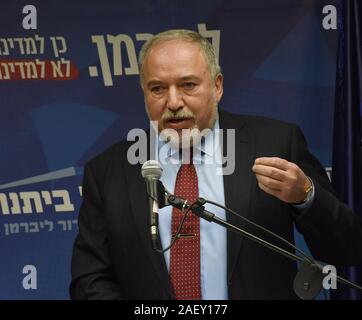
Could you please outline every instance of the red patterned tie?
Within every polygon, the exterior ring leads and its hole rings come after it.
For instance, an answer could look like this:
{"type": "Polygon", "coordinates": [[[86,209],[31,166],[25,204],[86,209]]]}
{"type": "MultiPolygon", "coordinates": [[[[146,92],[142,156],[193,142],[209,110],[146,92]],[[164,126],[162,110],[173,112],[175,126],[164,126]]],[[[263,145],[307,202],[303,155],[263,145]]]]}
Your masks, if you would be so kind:
{"type": "MultiPolygon", "coordinates": [[[[201,300],[200,271],[200,218],[189,211],[185,222],[181,231],[181,236],[171,249],[170,260],[170,278],[177,300],[201,300]]],[[[193,164],[183,164],[180,168],[177,175],[174,194],[187,200],[190,205],[198,198],[198,182],[196,170],[193,164]]],[[[184,214],[179,209],[173,208],[172,215],[172,235],[175,235],[184,214]]]]}

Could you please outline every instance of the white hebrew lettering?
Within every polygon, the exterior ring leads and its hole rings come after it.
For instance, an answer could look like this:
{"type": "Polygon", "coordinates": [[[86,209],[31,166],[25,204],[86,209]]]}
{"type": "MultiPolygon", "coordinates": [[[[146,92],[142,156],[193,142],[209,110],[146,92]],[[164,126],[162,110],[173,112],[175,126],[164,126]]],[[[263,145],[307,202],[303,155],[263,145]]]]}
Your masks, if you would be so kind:
{"type": "Polygon", "coordinates": [[[139,41],[146,41],[153,37],[153,34],[147,33],[137,33],[136,36],[136,40],[139,41]]]}
{"type": "Polygon", "coordinates": [[[42,54],[44,53],[44,39],[43,37],[39,37],[36,33],[35,38],[35,40],[40,42],[40,46],[39,53],[42,54]]]}
{"type": "Polygon", "coordinates": [[[45,76],[45,62],[43,61],[39,61],[39,59],[37,59],[35,60],[36,64],[41,66],[41,76],[39,77],[44,78],[45,76]]]}
{"type": "Polygon", "coordinates": [[[30,222],[29,225],[29,232],[32,233],[41,231],[39,229],[38,222],[30,222]]]}
{"type": "Polygon", "coordinates": [[[44,212],[43,211],[43,208],[41,200],[40,193],[38,192],[20,192],[19,195],[19,197],[23,200],[24,204],[22,209],[24,214],[28,213],[32,213],[32,208],[31,201],[33,200],[35,207],[35,212],[40,213],[44,212]]]}
{"type": "Polygon", "coordinates": [[[56,222],[59,224],[57,225],[62,225],[62,230],[65,231],[67,230],[67,224],[66,226],[67,221],[65,220],[60,220],[56,222]]]}
{"type": "Polygon", "coordinates": [[[9,55],[9,51],[8,44],[6,39],[1,38],[0,40],[0,44],[1,43],[3,44],[3,48],[2,50],[0,45],[0,55],[9,55]]]}
{"type": "Polygon", "coordinates": [[[26,69],[27,75],[25,76],[29,79],[34,79],[38,78],[38,75],[36,65],[34,62],[25,62],[26,69]]]}
{"type": "Polygon", "coordinates": [[[20,204],[19,200],[18,195],[19,194],[11,192],[13,193],[9,193],[9,197],[12,202],[11,213],[14,214],[20,214],[21,212],[20,204]]]}
{"type": "Polygon", "coordinates": [[[134,44],[131,38],[127,35],[123,34],[116,35],[118,36],[107,35],[107,41],[113,45],[113,53],[114,71],[114,75],[122,75],[122,67],[121,46],[123,42],[126,48],[129,61],[130,65],[129,67],[125,68],[125,75],[134,75],[139,73],[138,69],[137,60],[134,44]]]}
{"type": "Polygon", "coordinates": [[[19,224],[17,223],[12,223],[8,225],[10,226],[10,232],[11,234],[15,233],[19,233],[19,224]]]}
{"type": "Polygon", "coordinates": [[[45,226],[48,227],[48,231],[50,232],[53,231],[54,226],[52,221],[45,220],[44,223],[45,226]]]}
{"type": "Polygon", "coordinates": [[[15,62],[14,65],[18,67],[19,67],[21,79],[25,79],[26,78],[25,73],[24,66],[24,62],[15,62]]]}
{"type": "Polygon", "coordinates": [[[220,39],[220,30],[206,30],[206,25],[204,24],[198,24],[198,31],[203,37],[208,38],[212,38],[212,43],[215,53],[217,60],[218,61],[219,61],[219,57],[220,39]]]}
{"type": "Polygon", "coordinates": [[[23,38],[14,38],[13,40],[18,43],[20,52],[22,55],[25,54],[24,46],[23,42],[23,38]]]}
{"type": "Polygon", "coordinates": [[[24,222],[20,223],[20,228],[23,227],[25,231],[25,233],[28,233],[29,231],[29,226],[27,222],[24,222]]]}
{"type": "MultiPolygon", "coordinates": [[[[104,37],[100,35],[96,35],[98,36],[92,36],[92,42],[96,44],[97,46],[98,53],[102,72],[104,84],[106,86],[113,86],[113,82],[111,74],[109,62],[104,37]]],[[[89,71],[91,72],[91,68],[89,71]]]]}
{"type": "Polygon", "coordinates": [[[2,214],[6,215],[10,213],[9,208],[8,201],[6,195],[7,194],[1,193],[0,194],[0,209],[1,207],[2,214]]]}
{"type": "Polygon", "coordinates": [[[41,194],[43,198],[46,205],[48,205],[52,204],[52,200],[50,194],[50,192],[48,191],[41,191],[41,194]]]}
{"type": "Polygon", "coordinates": [[[0,64],[0,80],[3,79],[5,80],[9,80],[10,78],[10,76],[8,64],[3,62],[3,63],[0,64]],[[1,72],[1,67],[3,67],[5,75],[4,76],[2,70],[1,72]]]}
{"type": "Polygon", "coordinates": [[[59,58],[59,54],[65,53],[67,50],[66,42],[64,37],[60,36],[56,36],[58,37],[50,37],[50,39],[51,39],[54,52],[55,57],[59,58]],[[58,46],[57,41],[60,41],[61,45],[61,50],[58,46]]]}
{"type": "Polygon", "coordinates": [[[62,204],[55,205],[55,211],[58,212],[63,212],[74,211],[74,205],[71,203],[68,191],[66,190],[53,190],[52,193],[53,198],[62,198],[63,202],[62,204]]]}
{"type": "Polygon", "coordinates": [[[34,39],[32,38],[24,38],[25,44],[25,48],[26,54],[37,54],[36,44],[34,39]]]}
{"type": "Polygon", "coordinates": [[[63,74],[61,68],[61,61],[50,61],[52,68],[53,72],[53,76],[54,78],[63,77],[63,74]]]}

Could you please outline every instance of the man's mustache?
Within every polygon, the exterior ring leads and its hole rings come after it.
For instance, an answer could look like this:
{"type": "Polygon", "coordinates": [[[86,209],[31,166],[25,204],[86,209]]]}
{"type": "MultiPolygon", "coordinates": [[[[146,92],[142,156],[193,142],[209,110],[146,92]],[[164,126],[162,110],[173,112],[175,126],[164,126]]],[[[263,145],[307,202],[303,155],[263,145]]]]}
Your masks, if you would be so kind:
{"type": "Polygon", "coordinates": [[[192,112],[182,111],[181,111],[177,113],[176,114],[168,111],[162,115],[161,120],[162,122],[166,122],[172,120],[176,120],[191,119],[195,120],[195,116],[192,112]]]}

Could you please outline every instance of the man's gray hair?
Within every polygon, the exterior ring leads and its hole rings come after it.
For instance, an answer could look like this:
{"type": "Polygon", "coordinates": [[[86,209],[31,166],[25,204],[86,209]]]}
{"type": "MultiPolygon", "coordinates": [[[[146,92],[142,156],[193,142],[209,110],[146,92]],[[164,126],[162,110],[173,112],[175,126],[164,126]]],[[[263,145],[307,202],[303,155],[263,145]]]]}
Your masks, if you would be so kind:
{"type": "Polygon", "coordinates": [[[195,31],[183,29],[175,29],[173,30],[168,30],[157,34],[144,43],[139,54],[139,62],[140,78],[141,86],[143,86],[143,70],[144,62],[151,48],[155,46],[158,43],[167,41],[172,40],[180,40],[192,42],[197,43],[203,51],[206,57],[207,61],[208,68],[212,79],[215,79],[216,75],[222,71],[220,67],[212,45],[208,40],[195,31]]]}

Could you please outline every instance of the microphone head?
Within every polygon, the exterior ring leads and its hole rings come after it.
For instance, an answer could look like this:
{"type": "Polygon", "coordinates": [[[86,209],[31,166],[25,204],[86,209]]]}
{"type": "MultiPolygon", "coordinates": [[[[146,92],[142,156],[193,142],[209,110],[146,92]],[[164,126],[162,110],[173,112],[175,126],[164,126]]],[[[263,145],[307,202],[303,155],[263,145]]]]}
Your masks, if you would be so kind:
{"type": "Polygon", "coordinates": [[[146,179],[149,178],[155,179],[159,180],[162,174],[162,170],[163,171],[158,161],[156,160],[148,160],[142,165],[141,174],[142,172],[142,177],[146,179]]]}

